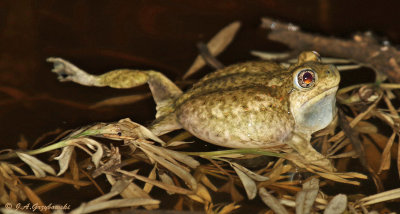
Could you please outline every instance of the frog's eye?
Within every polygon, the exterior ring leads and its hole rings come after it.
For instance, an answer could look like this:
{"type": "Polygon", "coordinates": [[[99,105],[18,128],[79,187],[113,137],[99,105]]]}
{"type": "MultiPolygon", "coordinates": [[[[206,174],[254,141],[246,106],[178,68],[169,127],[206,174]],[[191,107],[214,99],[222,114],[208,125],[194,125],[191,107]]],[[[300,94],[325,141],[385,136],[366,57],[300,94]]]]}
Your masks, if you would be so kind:
{"type": "Polygon", "coordinates": [[[296,86],[300,88],[309,88],[313,86],[314,86],[316,79],[316,74],[313,70],[309,69],[303,69],[305,70],[301,70],[297,73],[297,77],[295,77],[294,81],[296,86]]]}

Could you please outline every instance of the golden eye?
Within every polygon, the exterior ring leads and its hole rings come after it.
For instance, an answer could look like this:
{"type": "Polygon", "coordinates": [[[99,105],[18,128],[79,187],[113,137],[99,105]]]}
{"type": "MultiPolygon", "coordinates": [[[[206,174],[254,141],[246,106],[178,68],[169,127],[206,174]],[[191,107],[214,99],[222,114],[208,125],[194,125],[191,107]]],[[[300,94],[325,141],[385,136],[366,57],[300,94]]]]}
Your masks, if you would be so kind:
{"type": "Polygon", "coordinates": [[[314,71],[310,69],[305,69],[307,70],[301,70],[297,75],[297,79],[296,77],[295,82],[298,87],[305,88],[309,88],[315,85],[316,75],[314,71]]]}

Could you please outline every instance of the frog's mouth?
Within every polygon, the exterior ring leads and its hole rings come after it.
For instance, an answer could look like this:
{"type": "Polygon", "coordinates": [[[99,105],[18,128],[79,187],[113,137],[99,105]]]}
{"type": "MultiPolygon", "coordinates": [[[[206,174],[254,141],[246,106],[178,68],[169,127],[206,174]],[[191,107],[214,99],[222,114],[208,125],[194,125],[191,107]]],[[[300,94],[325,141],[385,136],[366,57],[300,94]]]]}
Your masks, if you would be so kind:
{"type": "Polygon", "coordinates": [[[333,119],[337,112],[336,105],[336,93],[338,89],[338,86],[327,89],[319,94],[308,101],[301,106],[301,111],[295,117],[296,123],[300,125],[303,129],[307,129],[313,132],[320,130],[324,128],[329,125],[329,124],[333,119]]]}

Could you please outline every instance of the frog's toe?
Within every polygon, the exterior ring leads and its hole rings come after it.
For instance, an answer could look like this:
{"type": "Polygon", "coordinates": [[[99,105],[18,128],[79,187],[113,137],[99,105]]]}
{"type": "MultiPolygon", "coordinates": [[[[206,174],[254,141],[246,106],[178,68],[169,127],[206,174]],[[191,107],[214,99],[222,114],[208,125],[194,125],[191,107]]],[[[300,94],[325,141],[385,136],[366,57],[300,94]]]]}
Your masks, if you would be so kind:
{"type": "Polygon", "coordinates": [[[62,82],[71,81],[84,85],[92,85],[95,83],[96,79],[91,75],[80,69],[68,61],[61,58],[53,57],[47,58],[47,62],[53,63],[53,67],[52,72],[56,73],[58,76],[58,80],[62,82]]]}

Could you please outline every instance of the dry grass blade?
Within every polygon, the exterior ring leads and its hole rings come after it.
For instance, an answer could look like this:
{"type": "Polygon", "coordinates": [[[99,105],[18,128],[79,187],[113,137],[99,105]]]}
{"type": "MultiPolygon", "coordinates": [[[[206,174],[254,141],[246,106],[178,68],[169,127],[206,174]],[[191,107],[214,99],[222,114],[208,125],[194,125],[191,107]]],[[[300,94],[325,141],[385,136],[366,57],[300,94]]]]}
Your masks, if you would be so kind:
{"type": "Polygon", "coordinates": [[[301,191],[297,193],[296,198],[296,213],[299,214],[306,214],[311,213],[311,210],[318,193],[319,189],[319,180],[315,178],[312,179],[303,184],[303,187],[301,191]]]}
{"type": "Polygon", "coordinates": [[[70,214],[80,214],[91,213],[102,210],[119,208],[126,207],[144,206],[149,205],[157,205],[161,202],[160,201],[152,199],[142,199],[135,198],[131,199],[118,199],[107,201],[97,203],[93,204],[88,204],[84,203],[80,205],[81,206],[71,211],[70,214]]]}
{"type": "Polygon", "coordinates": [[[193,194],[193,191],[188,190],[183,188],[171,185],[166,184],[156,180],[150,179],[146,177],[138,175],[135,173],[122,170],[116,170],[121,173],[135,178],[144,182],[153,184],[153,185],[163,189],[177,193],[186,195],[193,194]]]}
{"type": "Polygon", "coordinates": [[[46,172],[50,174],[55,175],[56,173],[54,169],[50,166],[44,163],[38,159],[32,156],[25,153],[20,152],[16,152],[17,156],[23,161],[30,166],[30,167],[33,171],[36,177],[44,177],[46,174],[46,172]]]}
{"type": "Polygon", "coordinates": [[[259,194],[263,202],[268,206],[277,214],[288,214],[288,212],[278,200],[273,196],[269,193],[268,193],[266,189],[262,187],[262,188],[259,189],[259,194]]]}
{"type": "Polygon", "coordinates": [[[340,214],[344,212],[347,206],[347,196],[343,194],[338,194],[340,195],[336,195],[328,204],[325,209],[324,214],[340,214]]]}
{"type": "Polygon", "coordinates": [[[142,143],[141,145],[140,143],[140,147],[146,154],[146,155],[155,161],[169,170],[175,174],[180,178],[185,181],[185,182],[191,189],[195,190],[197,187],[197,183],[193,176],[189,173],[187,169],[182,166],[175,161],[167,154],[163,153],[163,150],[160,150],[159,147],[152,146],[146,143],[142,143]],[[154,154],[153,152],[157,153],[158,155],[154,154]]]}
{"type": "Polygon", "coordinates": [[[60,170],[58,174],[56,175],[58,176],[62,175],[68,168],[71,157],[74,150],[74,146],[68,146],[63,148],[61,154],[53,159],[58,160],[60,168],[60,170]]]}
{"type": "Polygon", "coordinates": [[[386,201],[400,198],[400,188],[395,189],[391,190],[390,190],[366,197],[360,200],[361,205],[365,206],[382,202],[386,201]]]}
{"type": "MultiPolygon", "coordinates": [[[[233,40],[236,33],[240,27],[240,22],[237,21],[232,23],[225,27],[219,32],[207,43],[207,47],[211,54],[211,55],[216,56],[220,54],[232,41],[233,40]]],[[[205,61],[204,60],[201,56],[197,56],[194,62],[189,69],[182,78],[185,79],[194,73],[205,65],[205,61]]]]}
{"type": "MultiPolygon", "coordinates": [[[[154,179],[152,180],[156,179],[156,175],[157,165],[155,165],[149,174],[148,178],[150,179],[154,179]]],[[[146,183],[143,189],[144,192],[149,193],[150,193],[151,189],[152,191],[153,186],[152,184],[146,183]]]]}
{"type": "MultiPolygon", "coordinates": [[[[347,177],[340,174],[332,173],[316,172],[314,171],[312,172],[324,178],[337,182],[349,184],[356,185],[360,185],[360,182],[356,181],[353,181],[345,179],[347,177]]],[[[364,179],[368,178],[366,177],[362,178],[364,179]]],[[[353,178],[352,176],[351,178],[353,178]]]]}

